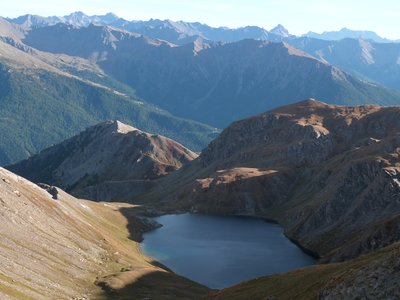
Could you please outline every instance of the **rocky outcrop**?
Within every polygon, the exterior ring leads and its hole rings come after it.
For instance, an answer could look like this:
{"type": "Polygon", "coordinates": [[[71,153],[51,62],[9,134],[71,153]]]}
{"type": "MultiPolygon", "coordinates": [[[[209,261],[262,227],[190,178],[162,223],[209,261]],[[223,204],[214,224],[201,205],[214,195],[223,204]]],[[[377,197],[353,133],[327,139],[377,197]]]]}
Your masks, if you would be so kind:
{"type": "Polygon", "coordinates": [[[39,183],[37,185],[48,192],[52,197],[53,199],[57,200],[58,198],[58,193],[59,193],[57,189],[57,187],[48,185],[47,184],[39,183]]]}
{"type": "Polygon", "coordinates": [[[74,195],[88,199],[101,200],[123,200],[127,195],[132,196],[136,193],[141,193],[152,185],[151,181],[178,169],[184,164],[196,158],[197,154],[168,138],[158,135],[154,135],[143,132],[135,128],[117,121],[110,121],[91,127],[77,136],[43,151],[37,155],[7,168],[35,182],[43,182],[47,184],[59,186],[74,195]]]}
{"type": "Polygon", "coordinates": [[[398,284],[400,277],[400,263],[399,250],[398,246],[389,248],[385,254],[380,257],[376,254],[377,258],[371,256],[371,262],[360,267],[356,267],[347,271],[332,277],[326,284],[324,288],[319,291],[319,299],[324,299],[328,300],[333,299],[397,299],[400,294],[400,288],[398,284]],[[346,279],[342,280],[344,276],[346,279]]]}
{"type": "MultiPolygon", "coordinates": [[[[321,256],[323,261],[338,261],[345,260],[390,244],[399,239],[397,220],[400,215],[400,108],[369,106],[348,107],[334,106],[313,100],[309,100],[283,107],[233,124],[229,127],[203,151],[199,158],[180,171],[166,178],[163,186],[179,186],[174,190],[168,190],[169,197],[162,197],[161,205],[177,207],[177,203],[189,210],[214,213],[258,215],[278,220],[284,227],[288,236],[321,256]]],[[[149,198],[161,198],[154,190],[149,198]]]]}

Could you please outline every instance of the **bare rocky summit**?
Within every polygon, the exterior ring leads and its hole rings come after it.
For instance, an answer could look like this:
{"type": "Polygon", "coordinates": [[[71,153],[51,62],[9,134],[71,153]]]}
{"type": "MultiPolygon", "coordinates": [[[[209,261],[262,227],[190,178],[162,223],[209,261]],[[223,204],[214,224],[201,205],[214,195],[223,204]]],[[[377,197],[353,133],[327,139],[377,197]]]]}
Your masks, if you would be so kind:
{"type": "Polygon", "coordinates": [[[335,106],[312,100],[308,100],[287,106],[232,124],[201,153],[200,157],[181,170],[165,178],[159,188],[144,196],[144,200],[163,200],[164,207],[183,208],[192,211],[240,215],[263,216],[277,220],[283,225],[288,236],[321,256],[323,261],[339,261],[349,259],[390,244],[400,239],[399,229],[400,207],[400,107],[357,106],[353,107],[335,106]]]}
{"type": "Polygon", "coordinates": [[[152,185],[151,181],[178,169],[184,164],[199,156],[176,142],[160,135],[153,135],[142,131],[118,121],[109,121],[89,128],[81,134],[43,151],[37,155],[7,168],[35,182],[39,182],[58,186],[75,195],[86,199],[103,200],[114,200],[123,199],[137,190],[142,191],[148,186],[152,185]]]}

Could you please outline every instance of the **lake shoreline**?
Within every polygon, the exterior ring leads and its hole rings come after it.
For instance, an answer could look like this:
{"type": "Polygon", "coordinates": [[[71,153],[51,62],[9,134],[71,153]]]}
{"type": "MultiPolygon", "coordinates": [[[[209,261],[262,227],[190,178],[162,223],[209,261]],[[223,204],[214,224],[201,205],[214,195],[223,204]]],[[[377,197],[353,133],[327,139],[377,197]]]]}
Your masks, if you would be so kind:
{"type": "Polygon", "coordinates": [[[145,233],[144,239],[140,246],[141,250],[145,255],[153,258],[162,266],[180,275],[213,289],[221,289],[256,277],[276,274],[315,264],[315,255],[306,251],[284,234],[284,228],[277,222],[270,222],[267,218],[243,215],[214,215],[199,213],[180,212],[176,214],[160,214],[154,221],[164,224],[158,231],[152,230],[145,233]],[[212,279],[213,274],[225,272],[223,276],[212,279]],[[296,246],[288,246],[288,242],[296,246]]]}

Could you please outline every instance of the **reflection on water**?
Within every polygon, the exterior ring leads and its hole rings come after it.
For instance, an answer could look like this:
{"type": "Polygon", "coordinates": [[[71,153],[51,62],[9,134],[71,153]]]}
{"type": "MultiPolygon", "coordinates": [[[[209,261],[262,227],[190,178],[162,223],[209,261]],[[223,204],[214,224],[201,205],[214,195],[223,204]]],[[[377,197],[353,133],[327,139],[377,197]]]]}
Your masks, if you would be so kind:
{"type": "Polygon", "coordinates": [[[282,229],[279,225],[268,223],[260,219],[236,217],[225,217],[191,214],[182,214],[180,215],[166,215],[154,219],[164,226],[145,234],[142,244],[143,251],[165,265],[176,273],[198,282],[211,288],[224,288],[248,279],[287,271],[315,263],[314,259],[303,252],[283,235],[282,229]]]}

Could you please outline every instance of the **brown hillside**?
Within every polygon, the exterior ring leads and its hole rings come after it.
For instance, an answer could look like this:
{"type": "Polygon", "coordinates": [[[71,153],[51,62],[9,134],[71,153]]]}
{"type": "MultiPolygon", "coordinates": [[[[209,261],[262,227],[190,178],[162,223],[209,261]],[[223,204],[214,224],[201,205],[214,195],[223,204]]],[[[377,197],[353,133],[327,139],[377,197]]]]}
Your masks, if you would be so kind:
{"type": "Polygon", "coordinates": [[[114,293],[120,299],[142,298],[157,295],[158,299],[170,299],[171,294],[177,299],[197,298],[208,291],[208,289],[156,266],[157,264],[141,253],[137,241],[141,236],[141,231],[149,228],[150,224],[135,216],[136,207],[126,204],[110,203],[97,203],[73,198],[59,189],[56,200],[45,190],[22,178],[0,167],[0,299],[111,299],[95,283],[114,293]]]}

